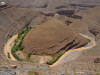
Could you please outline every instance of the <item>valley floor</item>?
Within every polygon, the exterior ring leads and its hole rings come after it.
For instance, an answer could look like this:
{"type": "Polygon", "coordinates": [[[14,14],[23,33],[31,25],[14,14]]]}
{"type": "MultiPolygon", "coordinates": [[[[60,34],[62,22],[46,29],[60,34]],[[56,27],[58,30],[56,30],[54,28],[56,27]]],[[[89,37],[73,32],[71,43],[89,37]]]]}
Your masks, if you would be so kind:
{"type": "MultiPolygon", "coordinates": [[[[92,44],[88,46],[75,49],[68,50],[65,54],[60,57],[53,65],[50,65],[50,67],[54,67],[58,65],[63,64],[66,62],[73,60],[80,56],[81,53],[82,55],[82,51],[85,50],[89,49],[95,46],[96,44],[96,42],[92,39],[86,35],[82,34],[79,34],[82,36],[91,40],[92,41],[88,44],[92,44]]],[[[11,50],[14,44],[15,39],[17,39],[18,35],[17,33],[16,35],[15,35],[8,40],[4,48],[4,52],[6,56],[6,58],[8,58],[9,60],[8,55],[9,52],[10,59],[10,60],[15,61],[17,61],[13,55],[12,56],[11,50]]]]}

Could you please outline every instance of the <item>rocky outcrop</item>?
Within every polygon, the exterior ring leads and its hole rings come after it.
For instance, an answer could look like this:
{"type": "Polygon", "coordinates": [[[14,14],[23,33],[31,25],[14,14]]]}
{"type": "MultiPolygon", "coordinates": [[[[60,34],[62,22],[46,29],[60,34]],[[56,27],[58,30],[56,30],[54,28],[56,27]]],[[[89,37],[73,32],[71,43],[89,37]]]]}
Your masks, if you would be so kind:
{"type": "Polygon", "coordinates": [[[57,14],[66,16],[70,17],[75,14],[75,11],[73,10],[60,10],[62,11],[58,11],[57,14]]]}

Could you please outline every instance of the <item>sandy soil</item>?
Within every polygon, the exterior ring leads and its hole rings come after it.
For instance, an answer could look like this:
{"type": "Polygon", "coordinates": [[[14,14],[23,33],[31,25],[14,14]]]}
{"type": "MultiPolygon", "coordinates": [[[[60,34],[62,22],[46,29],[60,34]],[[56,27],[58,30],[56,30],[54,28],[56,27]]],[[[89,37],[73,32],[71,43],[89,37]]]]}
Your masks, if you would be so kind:
{"type": "Polygon", "coordinates": [[[73,49],[68,51],[63,55],[60,57],[58,61],[57,61],[52,65],[50,65],[50,67],[54,67],[60,64],[62,64],[71,60],[73,60],[80,56],[80,55],[84,49],[85,50],[86,50],[91,48],[97,45],[96,44],[96,43],[94,39],[86,35],[82,34],[79,34],[82,36],[86,38],[90,39],[92,44],[86,47],[76,48],[78,49],[73,49]]]}
{"type": "Polygon", "coordinates": [[[9,59],[8,56],[8,51],[10,54],[11,59],[9,60],[15,61],[16,61],[16,60],[12,54],[11,51],[12,48],[15,40],[18,36],[18,34],[15,35],[7,41],[7,42],[4,47],[4,52],[7,59],[9,59]]]}

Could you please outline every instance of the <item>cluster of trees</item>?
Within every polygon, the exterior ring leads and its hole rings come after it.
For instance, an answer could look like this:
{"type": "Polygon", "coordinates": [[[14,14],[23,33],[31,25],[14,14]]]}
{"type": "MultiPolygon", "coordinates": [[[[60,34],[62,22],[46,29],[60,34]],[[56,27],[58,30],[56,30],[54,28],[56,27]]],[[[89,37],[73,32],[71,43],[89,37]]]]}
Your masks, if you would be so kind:
{"type": "Polygon", "coordinates": [[[24,48],[22,45],[23,40],[26,35],[32,27],[28,27],[26,28],[18,34],[18,38],[14,41],[14,46],[13,46],[11,51],[13,55],[17,60],[21,61],[23,60],[19,58],[16,54],[17,51],[22,51],[24,48]]]}

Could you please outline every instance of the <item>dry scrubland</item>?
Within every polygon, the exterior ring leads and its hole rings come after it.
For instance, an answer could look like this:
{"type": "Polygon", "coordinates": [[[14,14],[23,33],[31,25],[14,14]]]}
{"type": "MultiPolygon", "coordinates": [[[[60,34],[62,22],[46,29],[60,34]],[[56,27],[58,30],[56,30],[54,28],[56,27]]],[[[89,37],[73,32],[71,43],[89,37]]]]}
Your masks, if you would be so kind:
{"type": "Polygon", "coordinates": [[[32,4],[34,5],[28,6],[31,4],[33,0],[28,0],[30,1],[24,0],[26,2],[23,2],[23,0],[18,1],[16,0],[4,0],[13,5],[15,5],[9,8],[5,8],[2,10],[0,10],[0,61],[1,59],[0,64],[3,64],[7,63],[7,65],[1,65],[0,68],[0,73],[1,75],[5,75],[15,73],[18,75],[18,73],[21,75],[25,74],[26,75],[27,75],[34,72],[32,71],[35,70],[34,73],[36,70],[36,73],[44,75],[72,75],[72,73],[77,75],[78,72],[80,72],[84,75],[92,74],[93,75],[98,75],[100,71],[100,62],[96,63],[94,63],[94,61],[96,58],[100,58],[100,12],[100,7],[98,6],[97,8],[93,8],[95,5],[100,5],[99,2],[100,4],[99,0],[91,0],[93,1],[87,0],[78,0],[80,1],[72,0],[72,5],[69,5],[67,0],[53,0],[55,1],[47,0],[42,1],[38,0],[35,0],[36,1],[32,4]],[[40,54],[46,53],[49,54],[60,52],[60,49],[64,51],[69,48],[74,47],[76,48],[82,46],[82,45],[87,43],[86,39],[78,35],[78,33],[82,33],[90,36],[95,38],[96,40],[97,45],[93,48],[85,52],[78,58],[72,61],[70,61],[64,64],[57,66],[53,68],[49,68],[47,64],[30,63],[26,61],[24,62],[16,62],[9,61],[5,62],[6,59],[3,53],[3,49],[4,45],[11,36],[17,33],[18,33],[28,26],[32,26],[36,25],[39,24],[40,26],[33,29],[27,34],[23,42],[23,44],[25,47],[25,49],[23,50],[30,52],[36,52],[40,54]],[[8,64],[13,65],[11,64],[15,64],[17,65],[17,69],[11,69],[8,64]],[[66,47],[67,43],[71,43],[71,45],[66,47]],[[80,10],[88,9],[86,8],[92,8],[87,10],[83,11],[80,10]],[[44,40],[42,40],[45,38],[49,38],[50,39],[44,40]],[[50,46],[53,49],[51,50],[49,50],[50,46]],[[35,50],[37,49],[40,51],[39,52],[35,50]],[[44,42],[43,45],[42,43],[41,45],[42,41],[44,42]],[[12,70],[8,72],[7,70],[12,70]],[[61,42],[62,42],[62,44],[58,43],[61,42]],[[35,46],[35,47],[33,46],[34,44],[35,46]],[[42,51],[40,50],[41,48],[42,50],[42,51]],[[55,48],[55,51],[52,51],[54,50],[55,48]],[[50,10],[48,9],[51,8],[50,10]],[[58,35],[53,35],[56,34],[58,35]],[[53,38],[50,37],[52,36],[53,38]],[[40,49],[37,48],[39,47],[40,49]],[[28,68],[30,69],[25,69],[28,68]],[[37,33],[38,31],[38,35],[37,33]]]}

